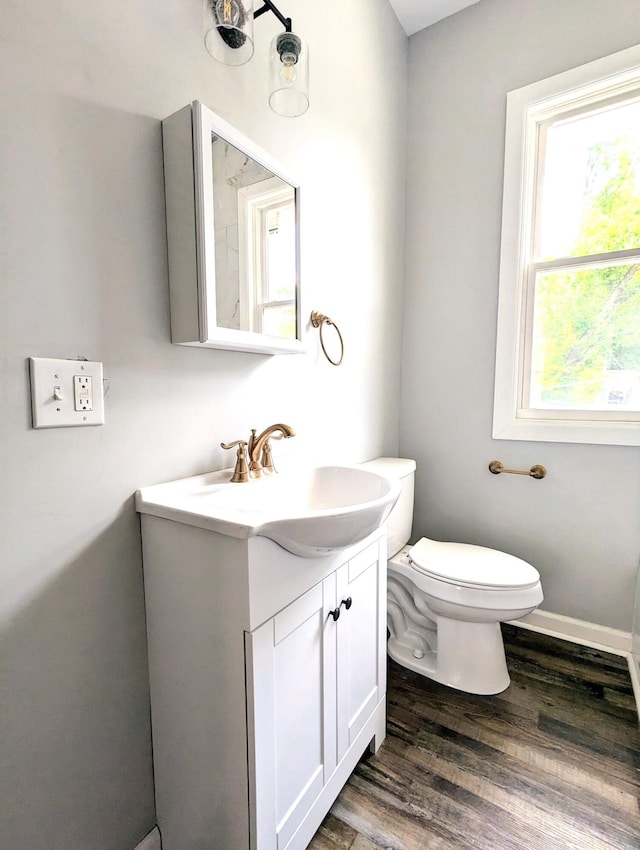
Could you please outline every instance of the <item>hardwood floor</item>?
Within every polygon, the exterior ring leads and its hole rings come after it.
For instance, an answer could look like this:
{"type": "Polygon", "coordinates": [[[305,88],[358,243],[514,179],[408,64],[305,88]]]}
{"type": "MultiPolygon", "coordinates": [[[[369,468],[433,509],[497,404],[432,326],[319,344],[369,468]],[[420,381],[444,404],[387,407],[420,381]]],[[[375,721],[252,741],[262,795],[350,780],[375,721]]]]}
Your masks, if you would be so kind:
{"type": "Polygon", "coordinates": [[[515,850],[640,850],[640,734],[626,659],[503,624],[511,684],[504,693],[491,697],[472,696],[441,686],[389,661],[387,738],[377,754],[362,759],[309,846],[309,850],[515,850]]]}

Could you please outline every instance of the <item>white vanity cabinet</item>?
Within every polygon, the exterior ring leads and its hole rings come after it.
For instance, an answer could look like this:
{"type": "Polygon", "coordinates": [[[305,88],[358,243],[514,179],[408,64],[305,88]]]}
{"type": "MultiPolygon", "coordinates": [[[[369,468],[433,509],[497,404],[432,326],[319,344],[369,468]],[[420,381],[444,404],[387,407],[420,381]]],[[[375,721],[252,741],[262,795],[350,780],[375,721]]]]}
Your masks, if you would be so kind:
{"type": "MultiPolygon", "coordinates": [[[[383,699],[385,690],[385,654],[380,648],[379,599],[384,599],[378,541],[374,542],[246,637],[250,760],[256,768],[251,777],[252,850],[278,850],[289,847],[304,848],[315,830],[317,816],[311,819],[311,835],[292,840],[325,788],[330,789],[318,810],[321,819],[349,774],[340,773],[334,784],[332,777],[383,699]]],[[[363,747],[353,751],[356,757],[362,754],[363,747]]]]}
{"type": "Polygon", "coordinates": [[[236,538],[143,513],[142,519],[157,814],[164,850],[304,850],[367,746],[377,750],[385,735],[386,641],[386,537],[382,528],[353,547],[315,559],[295,556],[264,537],[236,538]]]}

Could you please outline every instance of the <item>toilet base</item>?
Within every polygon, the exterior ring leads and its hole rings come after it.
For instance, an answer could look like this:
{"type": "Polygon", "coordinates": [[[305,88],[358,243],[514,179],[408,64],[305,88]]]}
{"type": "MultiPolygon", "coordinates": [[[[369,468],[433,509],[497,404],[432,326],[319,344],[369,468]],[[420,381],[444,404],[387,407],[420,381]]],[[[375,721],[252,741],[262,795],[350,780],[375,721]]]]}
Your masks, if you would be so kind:
{"type": "Polygon", "coordinates": [[[402,635],[390,636],[387,646],[388,655],[399,664],[437,682],[465,692],[481,695],[493,695],[503,692],[510,684],[501,632],[499,623],[470,623],[438,616],[435,624],[437,633],[435,650],[423,651],[402,642],[402,635]]]}

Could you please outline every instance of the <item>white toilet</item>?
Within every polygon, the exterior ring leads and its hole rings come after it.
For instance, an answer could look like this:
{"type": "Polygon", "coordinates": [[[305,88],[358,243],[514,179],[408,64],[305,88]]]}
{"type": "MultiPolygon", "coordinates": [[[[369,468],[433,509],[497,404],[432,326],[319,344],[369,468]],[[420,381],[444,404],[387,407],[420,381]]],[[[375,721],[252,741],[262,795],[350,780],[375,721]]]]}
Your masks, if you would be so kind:
{"type": "Polygon", "coordinates": [[[401,480],[401,494],[388,519],[388,654],[400,664],[438,682],[466,692],[478,694],[496,694],[506,689],[510,683],[499,622],[518,619],[532,612],[543,600],[539,573],[532,565],[518,558],[493,549],[478,546],[422,539],[412,546],[405,545],[410,538],[413,514],[415,461],[395,458],[379,458],[362,465],[376,473],[401,480]]]}

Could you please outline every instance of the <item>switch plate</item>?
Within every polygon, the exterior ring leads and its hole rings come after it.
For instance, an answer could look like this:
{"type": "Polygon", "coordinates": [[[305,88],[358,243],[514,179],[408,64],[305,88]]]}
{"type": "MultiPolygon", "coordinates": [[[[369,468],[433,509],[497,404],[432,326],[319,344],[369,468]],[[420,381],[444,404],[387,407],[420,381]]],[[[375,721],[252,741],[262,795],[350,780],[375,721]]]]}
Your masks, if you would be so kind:
{"type": "Polygon", "coordinates": [[[102,363],[82,360],[63,360],[33,357],[29,359],[30,367],[33,428],[69,427],[104,424],[103,381],[102,363]]]}

